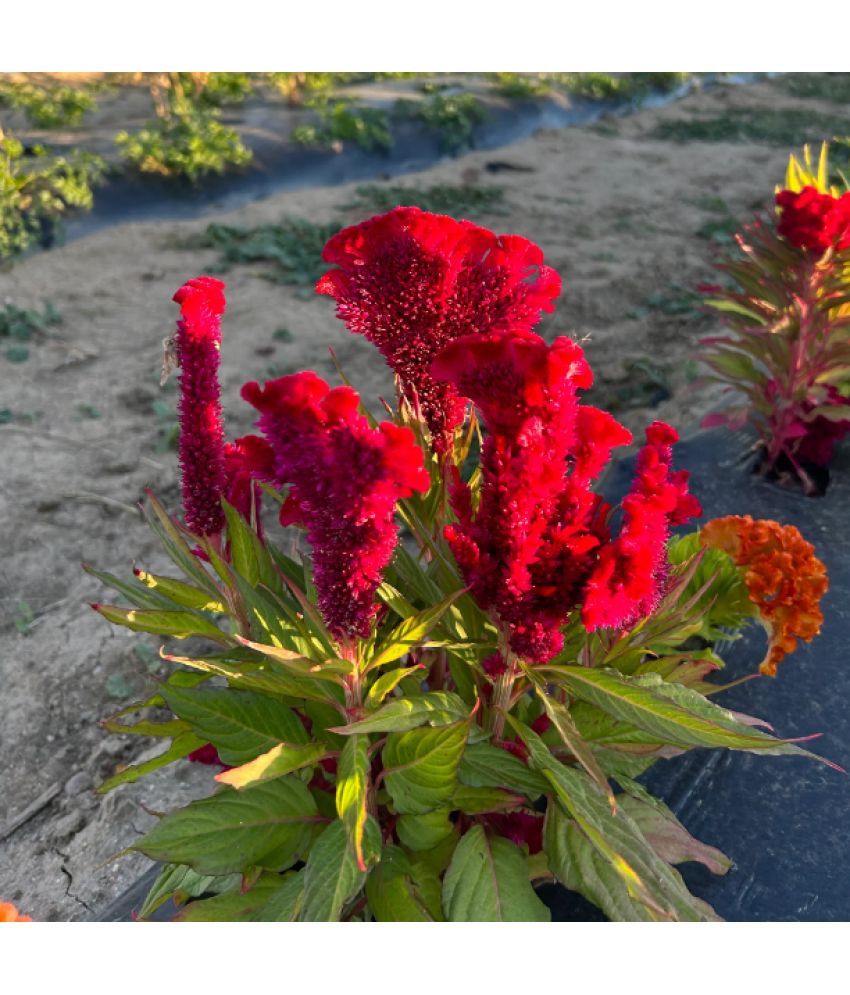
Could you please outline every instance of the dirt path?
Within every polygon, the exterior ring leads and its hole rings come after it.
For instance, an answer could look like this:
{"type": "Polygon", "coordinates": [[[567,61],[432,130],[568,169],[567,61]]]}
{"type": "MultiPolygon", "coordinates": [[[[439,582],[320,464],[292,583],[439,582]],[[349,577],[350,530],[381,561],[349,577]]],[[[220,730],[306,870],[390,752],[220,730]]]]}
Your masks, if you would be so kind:
{"type": "MultiPolygon", "coordinates": [[[[210,790],[210,771],[183,763],[101,800],[91,786],[150,747],[150,743],[105,733],[96,722],[151,685],[156,645],[111,628],[86,605],[104,594],[99,584],[79,570],[83,559],[117,573],[159,562],[134,506],[149,485],[174,509],[178,498],[175,455],[163,445],[171,428],[174,391],[158,387],[161,342],[176,318],[171,295],[187,278],[206,271],[218,258],[213,250],[184,249],[179,244],[213,220],[251,226],[290,217],[351,223],[359,214],[338,208],[353,198],[349,187],[283,193],[233,213],[192,222],[122,225],[28,260],[0,275],[0,297],[27,308],[51,301],[64,319],[19,365],[0,357],[0,409],[9,409],[0,428],[3,464],[0,498],[3,558],[0,567],[0,756],[0,830],[54,784],[59,791],[42,810],[0,843],[0,893],[37,919],[79,919],[99,910],[140,873],[142,857],[103,863],[153,822],[151,813],[210,790]]],[[[609,404],[634,429],[659,416],[683,428],[693,426],[709,402],[708,392],[694,383],[697,340],[711,325],[696,309],[692,288],[713,276],[710,261],[728,215],[745,218],[768,202],[793,144],[679,143],[652,138],[658,123],[728,113],[730,108],[809,110],[835,115],[836,107],[786,96],[779,81],[695,94],[675,106],[583,128],[538,133],[533,139],[498,152],[476,152],[398,181],[418,188],[440,183],[496,184],[504,189],[505,214],[473,218],[498,230],[522,233],[540,244],[565,281],[558,311],[544,321],[543,334],[583,337],[598,380],[597,403],[609,404]]],[[[391,385],[375,352],[335,321],[330,302],[262,279],[263,265],[245,265],[229,272],[223,353],[224,392],[229,429],[235,435],[249,428],[250,415],[237,396],[242,381],[305,368],[333,377],[326,347],[333,344],[350,378],[372,405],[391,385]]]]}

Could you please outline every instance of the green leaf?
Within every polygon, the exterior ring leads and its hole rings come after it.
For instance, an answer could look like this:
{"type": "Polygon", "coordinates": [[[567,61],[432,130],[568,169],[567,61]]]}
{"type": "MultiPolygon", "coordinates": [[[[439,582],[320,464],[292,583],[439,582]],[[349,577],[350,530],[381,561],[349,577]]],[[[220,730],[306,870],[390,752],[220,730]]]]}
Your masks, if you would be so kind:
{"type": "Polygon", "coordinates": [[[230,688],[209,688],[181,689],[163,685],[160,692],[171,710],[180,718],[190,723],[198,734],[213,743],[225,764],[242,765],[266,753],[279,743],[304,744],[309,741],[309,735],[295,713],[275,698],[250,691],[243,691],[230,688]]]}
{"type": "Polygon", "coordinates": [[[639,796],[633,794],[619,797],[618,801],[623,811],[630,815],[652,848],[669,864],[677,864],[692,861],[699,862],[714,874],[723,875],[732,867],[732,861],[718,849],[703,843],[694,838],[679,821],[666,805],[651,796],[639,785],[632,783],[625,790],[641,792],[639,796]]]}
{"type": "Polygon", "coordinates": [[[230,684],[236,685],[241,689],[249,689],[269,695],[283,696],[300,699],[314,700],[325,704],[329,702],[327,694],[321,685],[292,677],[287,674],[267,669],[260,669],[255,662],[255,656],[250,660],[238,657],[234,652],[223,656],[210,656],[206,658],[191,658],[162,653],[164,659],[208,674],[226,678],[230,684]]]}
{"type": "Polygon", "coordinates": [[[230,559],[235,571],[253,587],[257,586],[261,577],[260,560],[267,557],[256,533],[234,507],[226,501],[221,501],[227,524],[227,538],[230,549],[230,559]]]}
{"type": "Polygon", "coordinates": [[[533,685],[545,711],[564,743],[579,763],[606,794],[612,809],[616,807],[612,788],[588,744],[582,737],[566,707],[553,699],[547,694],[545,683],[533,669],[522,663],[522,670],[533,685]]]}
{"type": "Polygon", "coordinates": [[[334,727],[332,731],[342,735],[351,735],[357,733],[388,732],[399,732],[409,730],[428,723],[435,726],[449,724],[465,718],[469,715],[468,709],[460,697],[450,692],[434,691],[411,697],[401,698],[390,701],[368,717],[345,726],[334,727]]]}
{"type": "Polygon", "coordinates": [[[175,864],[164,865],[146,898],[139,913],[139,919],[147,919],[170,898],[174,897],[175,904],[182,904],[188,898],[193,898],[217,890],[223,885],[227,887],[240,882],[239,875],[231,875],[220,877],[199,874],[189,866],[175,864]]]}
{"type": "MultiPolygon", "coordinates": [[[[711,909],[689,893],[679,874],[654,851],[628,813],[622,811],[612,812],[605,797],[593,781],[583,771],[563,765],[553,757],[541,739],[521,723],[509,716],[510,721],[528,747],[531,761],[549,781],[564,812],[573,818],[581,831],[622,882],[629,897],[643,905],[657,918],[678,921],[702,921],[715,917],[711,909]]],[[[553,855],[547,847],[551,867],[557,874],[557,852],[553,855]]]]}
{"type": "Polygon", "coordinates": [[[258,921],[285,921],[289,922],[298,921],[303,900],[304,874],[303,870],[285,876],[285,881],[271,897],[258,916],[258,921]]]}
{"type": "Polygon", "coordinates": [[[529,879],[528,861],[524,852],[512,842],[500,837],[488,838],[480,825],[475,825],[458,843],[444,879],[442,901],[444,913],[447,920],[473,922],[492,921],[549,922],[550,912],[535,893],[529,879]]]}
{"type": "Polygon", "coordinates": [[[457,781],[457,771],[468,736],[469,722],[465,720],[450,725],[433,728],[421,728],[389,735],[383,750],[384,781],[392,799],[394,808],[400,813],[419,814],[445,806],[453,795],[457,781]]]}
{"type": "Polygon", "coordinates": [[[485,743],[467,747],[461,762],[457,776],[461,783],[474,787],[501,787],[509,790],[522,792],[526,797],[533,801],[549,791],[548,782],[516,757],[502,749],[485,743]]]}
{"type": "Polygon", "coordinates": [[[315,826],[321,822],[314,799],[305,785],[295,777],[285,777],[249,788],[240,792],[225,790],[209,798],[194,802],[164,819],[132,847],[153,859],[186,864],[203,873],[215,875],[242,871],[249,866],[258,866],[274,870],[285,869],[306,852],[315,826]]]}
{"type": "Polygon", "coordinates": [[[336,788],[336,806],[337,812],[345,827],[359,870],[366,871],[366,866],[363,848],[364,835],[367,818],[367,808],[370,761],[368,751],[368,737],[355,735],[349,738],[346,742],[338,762],[336,788]]]}
{"type": "Polygon", "coordinates": [[[175,579],[146,572],[138,569],[135,574],[141,584],[162,599],[169,601],[188,609],[222,614],[226,612],[226,608],[220,597],[211,599],[209,593],[175,579]]]}
{"type": "Polygon", "coordinates": [[[196,538],[179,526],[167,513],[162,505],[149,490],[147,494],[149,503],[155,514],[155,520],[148,516],[148,523],[153,531],[157,534],[170,558],[191,578],[214,597],[220,597],[220,592],[213,580],[203,567],[198,558],[194,555],[186,537],[196,538]]]}
{"type": "Polygon", "coordinates": [[[265,656],[275,663],[276,669],[290,672],[295,676],[302,679],[324,681],[342,685],[341,675],[351,673],[351,664],[338,659],[329,659],[319,662],[282,647],[255,642],[237,635],[237,640],[240,644],[265,656]]]}
{"type": "Polygon", "coordinates": [[[268,875],[260,878],[251,889],[243,893],[238,885],[234,890],[205,899],[189,903],[175,918],[174,922],[218,922],[261,921],[265,919],[263,913],[270,900],[280,889],[280,878],[275,875],[268,875]]]}
{"type": "Polygon", "coordinates": [[[366,707],[370,709],[377,708],[383,701],[397,686],[405,678],[417,672],[425,671],[424,665],[418,664],[407,668],[399,668],[385,673],[378,678],[370,688],[366,698],[366,707]]]}
{"type": "Polygon", "coordinates": [[[414,867],[403,850],[395,846],[386,846],[382,853],[380,863],[373,868],[366,882],[366,894],[370,909],[375,919],[382,922],[406,922],[443,921],[440,903],[440,884],[437,874],[420,864],[414,867]]]}
{"type": "Polygon", "coordinates": [[[119,607],[100,604],[92,606],[111,623],[126,627],[134,631],[147,632],[183,640],[195,636],[204,637],[226,645],[232,642],[230,638],[205,616],[186,611],[173,611],[157,609],[124,609],[119,607]]]}
{"type": "Polygon", "coordinates": [[[812,755],[789,742],[776,739],[739,721],[729,712],[716,705],[694,690],[665,681],[658,675],[653,674],[640,677],[626,677],[612,670],[600,670],[571,666],[542,667],[546,672],[556,674],[559,681],[578,697],[616,718],[650,734],[660,741],[683,747],[710,746],[770,754],[791,754],[812,755]]]}
{"type": "Polygon", "coordinates": [[[522,806],[525,801],[524,796],[511,793],[500,788],[484,787],[472,787],[462,784],[457,784],[451,799],[451,809],[471,815],[516,808],[522,806]]]}
{"type": "MultiPolygon", "coordinates": [[[[359,869],[356,857],[349,844],[347,829],[341,821],[335,821],[325,829],[312,846],[304,872],[304,897],[300,917],[301,921],[319,922],[338,921],[345,904],[355,896],[365,882],[366,874],[359,869]]],[[[380,852],[380,831],[377,823],[370,815],[364,835],[364,849],[368,865],[378,859],[380,852]]]]}
{"type": "Polygon", "coordinates": [[[130,581],[124,581],[107,572],[98,570],[87,564],[83,564],[83,569],[89,574],[95,577],[105,585],[117,591],[132,603],[140,607],[159,609],[170,607],[171,603],[167,597],[134,579],[130,581]]]}
{"type": "Polygon", "coordinates": [[[396,833],[401,843],[412,851],[427,851],[435,849],[455,834],[455,828],[449,817],[452,808],[445,808],[418,814],[402,814],[396,824],[396,833]]]}
{"type": "Polygon", "coordinates": [[[397,660],[422,644],[428,635],[456,599],[465,592],[461,590],[453,593],[438,604],[403,620],[376,649],[374,654],[367,664],[367,671],[397,660]]]}
{"type": "Polygon", "coordinates": [[[242,790],[260,782],[272,780],[312,765],[329,756],[331,752],[325,743],[318,742],[299,745],[280,743],[265,753],[242,765],[220,773],[214,777],[216,781],[238,790],[242,790]]]}
{"type": "Polygon", "coordinates": [[[142,777],[178,760],[204,745],[206,741],[200,738],[191,732],[186,732],[176,736],[167,750],[148,761],[128,767],[104,781],[97,789],[97,794],[105,794],[122,784],[133,783],[142,777]]]}
{"type": "Polygon", "coordinates": [[[627,922],[658,921],[660,917],[639,901],[631,896],[622,877],[600,853],[574,822],[565,815],[559,806],[553,804],[547,810],[544,828],[544,848],[552,872],[565,887],[580,894],[597,907],[612,921],[627,922]]]}

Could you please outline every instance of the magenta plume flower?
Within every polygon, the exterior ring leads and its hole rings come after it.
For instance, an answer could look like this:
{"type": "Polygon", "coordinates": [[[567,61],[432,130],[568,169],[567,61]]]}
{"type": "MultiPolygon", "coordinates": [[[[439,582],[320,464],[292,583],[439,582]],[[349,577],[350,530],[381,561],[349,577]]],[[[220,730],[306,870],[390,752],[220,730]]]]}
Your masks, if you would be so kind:
{"type": "Polygon", "coordinates": [[[336,299],[338,315],[353,333],[362,334],[379,349],[398,378],[401,394],[422,415],[430,430],[435,453],[448,451],[454,429],[463,422],[466,402],[452,383],[434,381],[429,366],[443,346],[462,336],[510,329],[516,333],[528,331],[540,320],[541,311],[552,311],[561,287],[559,274],[543,264],[543,255],[538,246],[520,236],[499,235],[471,223],[425,212],[415,207],[401,207],[341,231],[327,242],[322,258],[336,266],[317,282],[316,291],[336,299]]]}
{"type": "MultiPolygon", "coordinates": [[[[451,495],[458,523],[447,526],[445,534],[467,584],[481,607],[507,632],[512,651],[533,662],[545,662],[564,645],[561,630],[570,613],[585,602],[593,578],[597,624],[619,627],[629,623],[649,602],[660,581],[657,543],[663,553],[668,520],[679,520],[689,512],[683,476],[666,481],[668,449],[652,444],[639,460],[639,496],[627,500],[626,520],[636,526],[612,544],[609,527],[610,507],[591,487],[609,459],[613,448],[629,443],[632,435],[608,413],[578,402],[577,391],[591,386],[592,374],[580,347],[568,338],[559,338],[550,347],[537,335],[496,334],[462,338],[443,349],[431,368],[435,378],[447,380],[475,404],[488,434],[482,447],[480,501],[474,512],[471,491],[456,472],[451,495]],[[602,583],[601,564],[608,564],[612,547],[619,552],[632,534],[644,559],[615,556],[608,588],[602,583]],[[654,487],[668,488],[658,500],[654,529],[638,534],[637,513],[651,502],[654,487]],[[625,595],[609,605],[604,594],[618,595],[622,586],[625,595]]],[[[653,427],[652,440],[662,433],[662,427],[653,427]]]]}
{"type": "Polygon", "coordinates": [[[243,386],[242,397],[261,412],[257,424],[273,450],[273,478],[276,486],[290,485],[289,497],[281,512],[282,523],[303,522],[313,549],[314,578],[320,610],[331,633],[341,641],[369,634],[371,620],[376,611],[375,593],[398,540],[394,514],[397,500],[428,489],[430,478],[423,466],[423,456],[411,430],[386,421],[373,430],[359,410],[359,394],[348,386],[333,389],[313,372],[304,372],[267,382],[262,388],[256,381],[243,386]]]}
{"type": "Polygon", "coordinates": [[[220,319],[225,309],[224,283],[211,277],[201,276],[189,281],[180,288],[172,299],[181,306],[181,316],[177,323],[176,354],[180,369],[179,434],[179,459],[181,468],[183,505],[187,527],[197,535],[216,535],[222,531],[224,523],[221,501],[225,480],[224,443],[218,374],[221,337],[220,319]]]}

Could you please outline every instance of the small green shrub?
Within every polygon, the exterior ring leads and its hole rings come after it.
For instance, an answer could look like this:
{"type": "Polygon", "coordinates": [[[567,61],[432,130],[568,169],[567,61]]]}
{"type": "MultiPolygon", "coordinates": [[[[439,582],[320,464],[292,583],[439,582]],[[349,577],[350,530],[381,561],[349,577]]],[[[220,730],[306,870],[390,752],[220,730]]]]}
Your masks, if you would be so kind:
{"type": "Polygon", "coordinates": [[[22,143],[0,131],[0,260],[7,259],[24,252],[38,242],[49,244],[55,237],[63,216],[72,208],[90,209],[93,203],[92,187],[102,180],[107,167],[101,157],[77,150],[66,156],[50,156],[39,146],[31,148],[27,154],[22,143]]]}
{"type": "Polygon", "coordinates": [[[481,103],[474,95],[466,93],[456,94],[435,93],[429,96],[418,108],[417,115],[427,127],[437,132],[440,137],[440,144],[443,151],[454,153],[473,146],[474,128],[486,119],[486,113],[481,103]]]}
{"type": "Polygon", "coordinates": [[[220,73],[210,72],[199,97],[204,105],[214,107],[220,107],[225,105],[242,103],[251,96],[254,88],[254,83],[249,73],[220,73]]]}
{"type": "Polygon", "coordinates": [[[529,99],[547,94],[551,91],[551,82],[542,74],[529,74],[503,72],[499,73],[489,73],[488,78],[494,89],[501,95],[511,99],[529,99]]]}
{"type": "Polygon", "coordinates": [[[232,167],[243,167],[251,161],[252,153],[242,143],[237,132],[221,123],[216,112],[182,100],[175,110],[135,133],[123,131],[116,136],[116,142],[124,158],[137,167],[140,172],[157,174],[166,177],[185,178],[194,183],[208,174],[222,174],[232,167]]]}
{"type": "Polygon", "coordinates": [[[332,147],[351,140],[367,151],[388,151],[392,148],[393,142],[386,113],[380,109],[358,105],[348,100],[319,98],[310,102],[310,106],[317,111],[319,118],[318,125],[299,125],[293,129],[292,137],[295,142],[309,146],[332,147]]]}
{"type": "Polygon", "coordinates": [[[25,113],[28,119],[34,126],[47,129],[80,125],[85,113],[95,108],[95,101],[91,88],[73,87],[59,84],[45,87],[27,83],[1,82],[0,87],[0,104],[25,113]]]}

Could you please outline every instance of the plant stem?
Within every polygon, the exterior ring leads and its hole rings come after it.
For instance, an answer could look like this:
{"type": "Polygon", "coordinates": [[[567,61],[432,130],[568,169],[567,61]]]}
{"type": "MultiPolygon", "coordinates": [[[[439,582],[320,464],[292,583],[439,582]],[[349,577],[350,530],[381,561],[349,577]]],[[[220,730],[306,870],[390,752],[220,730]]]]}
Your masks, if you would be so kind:
{"type": "Polygon", "coordinates": [[[506,670],[497,679],[494,689],[490,717],[490,727],[495,739],[501,739],[504,729],[507,715],[510,710],[513,688],[519,673],[518,661],[515,655],[509,650],[504,650],[504,657],[506,664],[506,670]]]}

